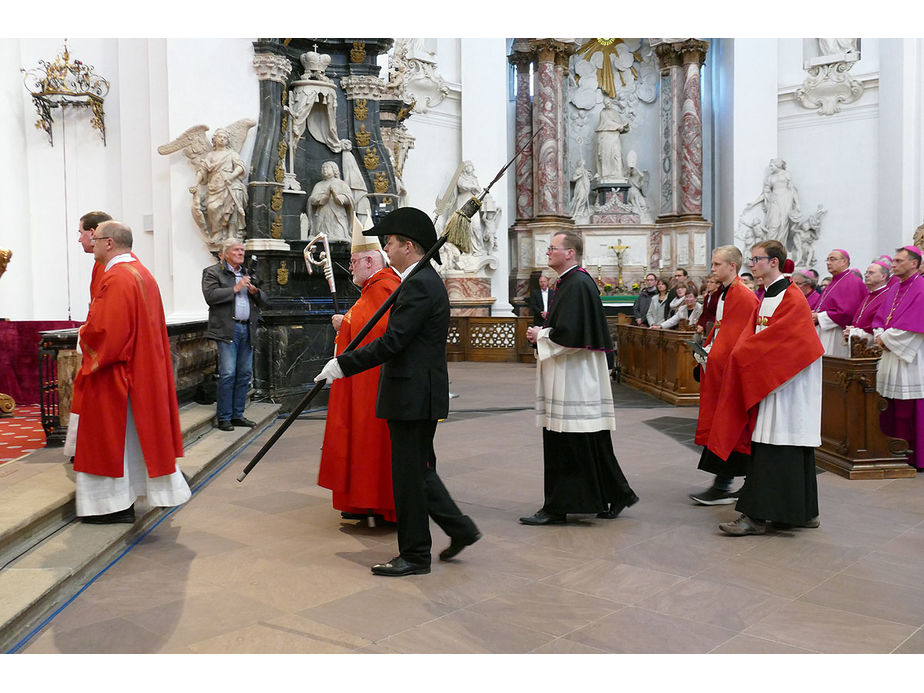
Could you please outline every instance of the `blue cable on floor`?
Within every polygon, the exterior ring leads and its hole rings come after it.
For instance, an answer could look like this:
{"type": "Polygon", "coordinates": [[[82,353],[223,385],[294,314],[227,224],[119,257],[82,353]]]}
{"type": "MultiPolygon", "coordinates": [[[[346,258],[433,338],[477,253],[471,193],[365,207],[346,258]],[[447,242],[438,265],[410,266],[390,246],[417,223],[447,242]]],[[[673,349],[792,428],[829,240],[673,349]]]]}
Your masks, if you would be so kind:
{"type": "MultiPolygon", "coordinates": [[[[4,654],[14,654],[43,629],[65,608],[79,596],[103,574],[123,557],[138,543],[142,540],[163,521],[183,506],[175,506],[168,511],[155,523],[151,527],[138,537],[122,552],[92,578],[78,591],[10,649],[4,654]]],[[[191,495],[195,495],[199,490],[215,476],[222,471],[254,442],[258,439],[281,418],[286,418],[286,415],[278,415],[272,422],[268,424],[255,436],[229,458],[207,477],[191,489],[191,495]]],[[[323,410],[317,409],[305,413],[310,413],[323,410]]]]}

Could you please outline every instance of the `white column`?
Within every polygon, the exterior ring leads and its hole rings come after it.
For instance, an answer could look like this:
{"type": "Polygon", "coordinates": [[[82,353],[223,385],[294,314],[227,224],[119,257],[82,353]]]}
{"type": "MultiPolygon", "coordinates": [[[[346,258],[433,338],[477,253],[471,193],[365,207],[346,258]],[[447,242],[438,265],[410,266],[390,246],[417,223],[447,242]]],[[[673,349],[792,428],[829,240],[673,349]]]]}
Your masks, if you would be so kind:
{"type": "MultiPolygon", "coordinates": [[[[486,186],[507,160],[509,151],[507,127],[507,74],[506,43],[504,39],[461,39],[461,81],[462,85],[461,124],[462,160],[472,160],[482,186],[486,186]]],[[[502,209],[497,225],[498,265],[492,277],[492,294],[496,299],[492,309],[493,316],[513,316],[508,284],[509,266],[507,235],[508,220],[512,212],[513,199],[508,196],[508,185],[502,179],[491,190],[491,195],[502,209]]],[[[506,176],[514,175],[512,168],[506,172],[506,176]]]]}
{"type": "Polygon", "coordinates": [[[921,132],[924,127],[924,96],[920,87],[924,74],[924,40],[913,38],[903,39],[880,39],[879,109],[878,224],[878,239],[884,253],[911,242],[915,230],[923,221],[921,200],[924,193],[922,182],[922,157],[924,153],[924,139],[921,132]]]}
{"type": "Polygon", "coordinates": [[[746,205],[759,195],[770,159],[778,156],[778,52],[777,39],[719,39],[711,42],[711,49],[715,51],[713,81],[713,102],[716,182],[715,187],[715,245],[733,244],[738,218],[746,205]]]}
{"type": "Polygon", "coordinates": [[[6,272],[0,281],[0,317],[15,320],[31,319],[33,311],[34,282],[43,281],[32,269],[32,241],[30,219],[30,198],[27,174],[28,158],[24,135],[26,127],[34,130],[35,110],[30,113],[25,109],[27,95],[19,69],[24,66],[21,61],[20,39],[7,39],[0,42],[0,99],[7,110],[5,116],[0,119],[0,160],[5,164],[0,171],[0,187],[4,192],[4,212],[6,221],[0,246],[12,250],[13,255],[6,272]]]}

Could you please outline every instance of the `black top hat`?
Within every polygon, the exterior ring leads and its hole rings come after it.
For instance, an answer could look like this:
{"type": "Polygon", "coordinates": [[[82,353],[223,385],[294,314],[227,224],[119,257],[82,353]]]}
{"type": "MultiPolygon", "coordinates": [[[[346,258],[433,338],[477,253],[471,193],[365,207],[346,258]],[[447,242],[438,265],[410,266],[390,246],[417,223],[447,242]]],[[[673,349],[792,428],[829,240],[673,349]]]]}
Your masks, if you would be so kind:
{"type": "MultiPolygon", "coordinates": [[[[437,235],[432,221],[426,213],[416,208],[408,207],[402,207],[388,213],[379,224],[363,232],[363,236],[377,236],[400,235],[418,242],[426,251],[430,250],[437,240],[437,235]]],[[[442,264],[438,252],[433,258],[438,264],[442,264]]]]}

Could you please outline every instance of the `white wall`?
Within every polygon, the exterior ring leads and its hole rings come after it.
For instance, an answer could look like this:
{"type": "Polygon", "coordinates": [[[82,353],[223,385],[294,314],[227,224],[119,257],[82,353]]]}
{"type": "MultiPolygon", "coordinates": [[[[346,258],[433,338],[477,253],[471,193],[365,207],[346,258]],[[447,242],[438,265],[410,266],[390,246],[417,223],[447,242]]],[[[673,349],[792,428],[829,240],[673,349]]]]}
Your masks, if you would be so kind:
{"type": "MultiPolygon", "coordinates": [[[[78,217],[91,210],[105,210],[133,228],[136,254],[158,279],[168,320],[199,319],[208,314],[200,289],[201,269],[213,262],[191,217],[189,188],[195,174],[182,152],[163,158],[155,149],[192,125],[205,122],[213,130],[244,116],[257,119],[259,94],[250,39],[72,39],[67,42],[71,57],[93,66],[112,86],[105,100],[106,145],[89,123],[89,110],[54,111],[53,148],[44,131],[34,128],[37,115],[18,69],[37,67],[40,58],[51,62],[63,47],[63,39],[0,39],[0,95],[4,110],[0,125],[5,168],[0,177],[9,222],[0,244],[13,250],[13,259],[0,285],[0,316],[16,320],[86,318],[92,260],[77,243],[78,217]]],[[[249,161],[255,128],[244,147],[243,157],[249,161]]]]}

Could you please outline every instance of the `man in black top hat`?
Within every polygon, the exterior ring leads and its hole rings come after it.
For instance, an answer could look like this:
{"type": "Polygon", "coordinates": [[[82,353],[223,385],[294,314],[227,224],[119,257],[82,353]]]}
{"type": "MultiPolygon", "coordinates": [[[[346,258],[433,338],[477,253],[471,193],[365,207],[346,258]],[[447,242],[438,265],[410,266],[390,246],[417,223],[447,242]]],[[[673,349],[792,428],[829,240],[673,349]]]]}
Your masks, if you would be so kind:
{"type": "Polygon", "coordinates": [[[450,536],[451,544],[440,553],[440,560],[448,560],[482,537],[471,518],[462,514],[436,473],[436,459],[433,444],[437,421],[448,416],[449,397],[446,346],[450,315],[449,299],[443,282],[430,262],[410,276],[416,265],[436,242],[436,233],[430,218],[419,209],[404,207],[390,213],[364,235],[385,237],[384,249],[402,281],[384,334],[369,344],[341,355],[327,363],[315,381],[333,380],[381,365],[376,416],[387,420],[391,437],[393,486],[396,512],[399,555],[387,563],[375,565],[371,569],[375,575],[396,576],[429,573],[431,556],[430,516],[450,536]]]}

